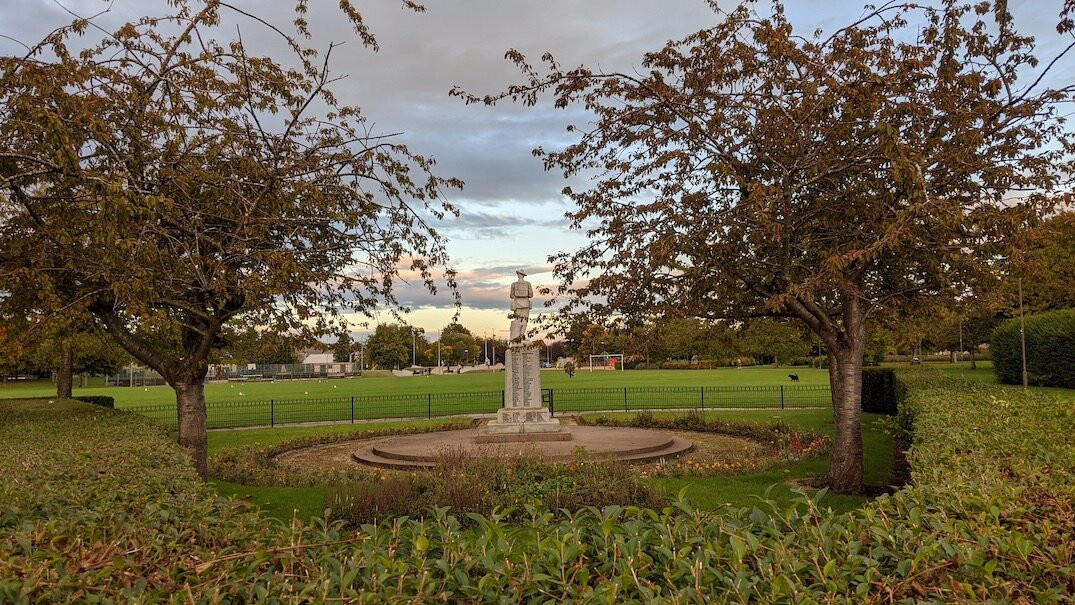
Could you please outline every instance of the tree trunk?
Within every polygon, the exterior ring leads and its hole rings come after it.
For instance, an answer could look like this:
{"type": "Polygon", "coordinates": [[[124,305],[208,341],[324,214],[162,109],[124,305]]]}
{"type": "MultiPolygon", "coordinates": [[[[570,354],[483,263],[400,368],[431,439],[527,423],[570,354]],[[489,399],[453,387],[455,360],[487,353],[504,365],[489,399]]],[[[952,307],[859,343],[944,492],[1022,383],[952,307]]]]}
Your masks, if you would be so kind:
{"type": "Polygon", "coordinates": [[[179,444],[186,448],[192,456],[197,473],[204,481],[207,477],[207,423],[206,406],[204,392],[204,375],[200,378],[188,378],[176,381],[173,387],[176,392],[178,413],[179,444]]]}
{"type": "Polygon", "coordinates": [[[858,343],[852,343],[847,347],[833,348],[829,353],[830,364],[829,373],[833,399],[835,427],[830,462],[824,483],[834,491],[845,494],[860,494],[864,492],[863,463],[863,449],[861,429],[861,397],[863,345],[860,338],[858,343]]]}
{"type": "Polygon", "coordinates": [[[970,360],[971,362],[970,367],[973,371],[976,369],[975,346],[970,346],[970,360]]]}
{"type": "Polygon", "coordinates": [[[73,363],[74,353],[73,346],[68,342],[64,342],[61,348],[60,364],[56,376],[57,399],[68,399],[72,397],[73,375],[73,363]]]}

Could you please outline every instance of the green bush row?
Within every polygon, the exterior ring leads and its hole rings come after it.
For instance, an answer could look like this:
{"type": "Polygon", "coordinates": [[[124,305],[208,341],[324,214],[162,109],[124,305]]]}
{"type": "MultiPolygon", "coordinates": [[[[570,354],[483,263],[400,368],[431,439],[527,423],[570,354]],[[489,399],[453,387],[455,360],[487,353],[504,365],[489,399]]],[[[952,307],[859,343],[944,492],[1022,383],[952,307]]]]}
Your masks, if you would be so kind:
{"type": "Polygon", "coordinates": [[[861,397],[861,407],[864,412],[884,414],[890,416],[896,416],[898,402],[895,371],[890,368],[864,368],[862,374],[861,397]]]}
{"type": "MultiPolygon", "coordinates": [[[[1075,308],[1025,316],[1026,363],[1029,385],[1075,388],[1075,308]]],[[[1022,348],[1019,319],[1011,319],[1000,324],[993,333],[990,349],[994,363],[994,370],[999,382],[1010,384],[1022,384],[1022,348]]]]}
{"type": "Polygon", "coordinates": [[[796,505],[783,508],[761,502],[752,509],[701,511],[680,499],[660,510],[631,507],[584,508],[569,514],[530,505],[509,524],[498,515],[458,517],[438,508],[423,518],[399,518],[352,530],[341,524],[276,524],[214,495],[197,481],[184,454],[148,421],[125,413],[67,402],[62,414],[38,402],[0,404],[0,602],[104,601],[289,602],[598,602],[602,603],[675,602],[1070,602],[1075,589],[1075,448],[1069,436],[1075,410],[1051,397],[942,378],[927,370],[897,374],[901,400],[894,426],[910,435],[913,485],[846,515],[818,509],[819,493],[802,495],[796,505]]]}
{"type": "Polygon", "coordinates": [[[107,408],[115,408],[115,402],[114,398],[110,396],[92,395],[82,395],[74,398],[77,400],[107,408]]]}

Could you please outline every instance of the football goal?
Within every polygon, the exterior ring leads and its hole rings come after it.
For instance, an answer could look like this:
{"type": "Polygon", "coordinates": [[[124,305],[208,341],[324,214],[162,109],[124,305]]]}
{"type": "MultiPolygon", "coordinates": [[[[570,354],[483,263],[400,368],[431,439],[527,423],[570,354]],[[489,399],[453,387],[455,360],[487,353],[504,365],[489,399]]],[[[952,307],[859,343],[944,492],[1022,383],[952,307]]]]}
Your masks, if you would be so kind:
{"type": "Polygon", "coordinates": [[[589,355],[589,369],[591,372],[595,370],[609,370],[614,371],[618,368],[620,371],[624,371],[623,364],[623,354],[602,354],[598,355],[589,355]],[[595,359],[597,363],[595,365],[595,359]]]}

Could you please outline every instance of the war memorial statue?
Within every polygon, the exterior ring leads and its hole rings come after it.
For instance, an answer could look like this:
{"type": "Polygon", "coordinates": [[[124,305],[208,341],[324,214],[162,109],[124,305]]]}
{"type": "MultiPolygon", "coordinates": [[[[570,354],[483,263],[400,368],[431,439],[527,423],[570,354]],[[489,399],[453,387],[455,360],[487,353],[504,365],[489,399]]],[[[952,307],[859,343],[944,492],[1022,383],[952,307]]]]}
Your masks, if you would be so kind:
{"type": "MultiPolygon", "coordinates": [[[[540,349],[527,340],[527,330],[530,311],[532,307],[533,287],[525,279],[526,273],[521,269],[516,271],[518,280],[510,285],[510,344],[505,356],[505,379],[504,406],[498,413],[497,418],[489,422],[483,432],[490,442],[498,436],[515,435],[529,435],[528,439],[558,439],[561,428],[559,421],[551,417],[549,409],[543,405],[540,378],[540,349]]],[[[568,433],[563,433],[564,438],[570,439],[568,433]]]]}

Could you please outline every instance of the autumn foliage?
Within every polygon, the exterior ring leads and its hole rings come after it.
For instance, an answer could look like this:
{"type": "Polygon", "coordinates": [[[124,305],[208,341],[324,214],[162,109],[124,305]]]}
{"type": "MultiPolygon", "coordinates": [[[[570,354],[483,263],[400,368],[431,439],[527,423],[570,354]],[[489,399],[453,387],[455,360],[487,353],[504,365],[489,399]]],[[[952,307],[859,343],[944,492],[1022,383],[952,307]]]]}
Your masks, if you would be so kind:
{"type": "Polygon", "coordinates": [[[688,315],[711,321],[767,315],[798,318],[818,338],[829,355],[837,429],[827,484],[841,491],[860,491],[862,478],[859,392],[868,318],[913,313],[922,306],[949,303],[992,276],[1023,242],[1016,235],[1071,198],[1073,140],[1061,108],[1072,98],[1072,87],[1046,85],[1051,70],[1063,56],[1038,60],[1033,39],[1020,33],[1004,2],[963,5],[950,0],[935,8],[890,2],[831,32],[800,33],[777,2],[767,15],[751,2],[726,13],[713,2],[717,23],[645,55],[635,71],[606,72],[585,66],[565,70],[547,53],[538,69],[516,50],[506,56],[520,67],[525,81],[495,95],[479,96],[456,90],[467,102],[535,104],[550,94],[556,107],[581,106],[594,114],[592,123],[567,127],[576,141],[562,149],[536,149],[547,169],[562,171],[565,177],[592,176],[587,187],[563,189],[577,207],[567,216],[590,240],[583,248],[553,257],[567,322],[578,312],[606,320],[641,322],[653,317],[688,315]]]}

